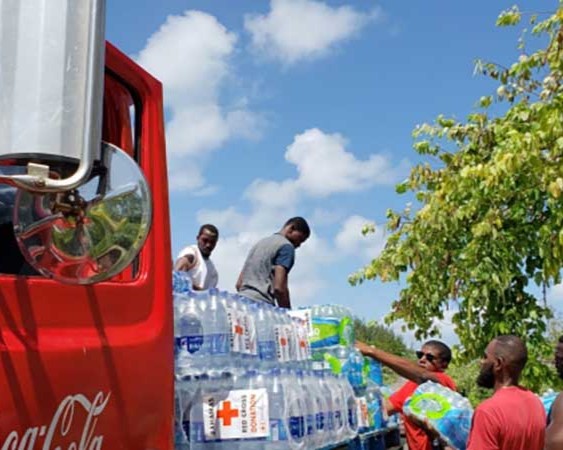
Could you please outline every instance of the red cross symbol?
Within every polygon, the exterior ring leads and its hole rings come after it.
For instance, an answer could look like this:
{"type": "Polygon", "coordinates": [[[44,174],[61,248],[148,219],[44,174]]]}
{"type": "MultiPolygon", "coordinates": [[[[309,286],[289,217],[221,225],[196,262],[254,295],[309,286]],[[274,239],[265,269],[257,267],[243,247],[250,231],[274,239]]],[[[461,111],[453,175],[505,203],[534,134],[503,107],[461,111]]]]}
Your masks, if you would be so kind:
{"type": "Polygon", "coordinates": [[[243,327],[239,325],[235,325],[235,334],[242,335],[244,334],[244,329],[243,327]]]}
{"type": "Polygon", "coordinates": [[[303,340],[301,340],[300,343],[300,347],[302,348],[306,348],[306,342],[303,340]]]}
{"type": "Polygon", "coordinates": [[[286,338],[282,337],[280,339],[280,345],[282,346],[286,346],[288,342],[286,338]]]}
{"type": "Polygon", "coordinates": [[[222,409],[217,410],[217,419],[223,419],[223,426],[230,426],[232,423],[232,419],[239,416],[239,409],[231,409],[231,401],[224,401],[222,404],[222,409]]]}

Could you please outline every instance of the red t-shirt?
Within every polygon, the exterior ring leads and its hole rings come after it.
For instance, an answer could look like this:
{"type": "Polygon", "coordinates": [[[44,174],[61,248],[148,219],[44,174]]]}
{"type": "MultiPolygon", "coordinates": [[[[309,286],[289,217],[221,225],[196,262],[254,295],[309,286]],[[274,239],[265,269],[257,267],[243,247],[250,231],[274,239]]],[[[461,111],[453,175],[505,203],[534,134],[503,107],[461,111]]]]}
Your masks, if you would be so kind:
{"type": "Polygon", "coordinates": [[[467,450],[542,450],[544,446],[546,422],[546,415],[544,407],[536,395],[525,389],[513,386],[497,390],[493,396],[479,405],[474,414],[468,443],[467,450]]]}
{"type": "MultiPolygon", "coordinates": [[[[405,428],[406,439],[410,450],[432,450],[431,441],[424,429],[413,423],[406,417],[402,415],[405,428]]],[[[404,403],[414,392],[417,388],[418,384],[412,381],[407,381],[401,388],[390,396],[389,400],[393,407],[402,413],[404,403]]],[[[446,374],[442,372],[433,372],[441,384],[453,390],[457,389],[454,381],[446,374]]]]}

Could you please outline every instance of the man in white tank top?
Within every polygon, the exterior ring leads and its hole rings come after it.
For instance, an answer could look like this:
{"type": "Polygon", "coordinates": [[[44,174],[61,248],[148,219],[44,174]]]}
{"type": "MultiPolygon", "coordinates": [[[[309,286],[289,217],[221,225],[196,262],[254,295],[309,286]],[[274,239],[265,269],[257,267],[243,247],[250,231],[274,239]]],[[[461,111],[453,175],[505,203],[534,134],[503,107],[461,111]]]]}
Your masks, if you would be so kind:
{"type": "Polygon", "coordinates": [[[218,229],[213,225],[209,224],[201,225],[197,238],[197,245],[188,246],[181,250],[176,261],[174,268],[175,270],[188,272],[194,290],[204,290],[216,287],[218,282],[218,274],[213,262],[209,258],[217,243],[219,235],[218,229]]]}

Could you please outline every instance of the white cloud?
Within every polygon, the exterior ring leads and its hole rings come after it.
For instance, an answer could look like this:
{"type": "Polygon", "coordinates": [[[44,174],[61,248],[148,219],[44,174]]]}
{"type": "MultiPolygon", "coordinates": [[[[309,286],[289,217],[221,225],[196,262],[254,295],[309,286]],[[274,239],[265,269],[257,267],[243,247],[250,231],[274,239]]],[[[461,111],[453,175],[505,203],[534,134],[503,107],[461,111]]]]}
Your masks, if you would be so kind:
{"type": "Polygon", "coordinates": [[[178,190],[197,190],[205,186],[205,180],[200,169],[206,160],[205,155],[221,146],[229,139],[236,137],[257,137],[264,122],[257,114],[247,109],[245,100],[232,108],[223,107],[218,100],[221,89],[232,74],[231,59],[236,47],[237,36],[228,30],[211,15],[197,11],[186,11],[182,16],[169,16],[164,24],[149,38],[145,47],[136,58],[137,62],[163,83],[165,105],[168,109],[170,118],[167,124],[167,148],[169,156],[170,188],[178,190]],[[189,171],[189,180],[185,175],[189,171]]]}
{"type": "Polygon", "coordinates": [[[295,204],[303,197],[322,198],[336,193],[360,191],[379,185],[393,185],[406,174],[408,161],[402,161],[398,166],[394,166],[389,158],[380,154],[372,154],[365,160],[358,159],[346,149],[347,142],[339,133],[328,134],[314,127],[295,136],[293,141],[287,148],[285,159],[297,168],[298,178],[290,178],[280,182],[260,179],[254,181],[248,188],[245,194],[254,204],[273,209],[282,208],[295,204]]]}
{"type": "Polygon", "coordinates": [[[379,184],[384,185],[394,184],[398,179],[402,169],[393,167],[389,159],[379,154],[371,154],[367,160],[359,160],[350,152],[346,150],[347,142],[344,137],[337,133],[327,134],[317,128],[313,128],[295,136],[293,143],[288,147],[285,156],[286,160],[297,166],[299,177],[296,183],[311,195],[320,197],[339,192],[359,191],[379,184]]]}
{"type": "Polygon", "coordinates": [[[259,53],[271,59],[278,60],[287,65],[308,59],[322,57],[331,51],[338,43],[356,36],[365,25],[379,16],[379,10],[374,10],[369,13],[359,12],[349,6],[331,7],[322,2],[310,0],[271,0],[269,13],[265,15],[246,15],[245,20],[245,27],[252,37],[252,46],[259,53]]]}
{"type": "Polygon", "coordinates": [[[342,225],[341,230],[336,234],[335,242],[337,249],[346,254],[357,254],[361,255],[367,259],[372,259],[379,255],[385,244],[385,237],[383,233],[382,227],[376,227],[375,233],[370,233],[365,236],[361,233],[363,227],[367,224],[373,224],[373,222],[362,216],[355,215],[348,218],[342,225]]]}

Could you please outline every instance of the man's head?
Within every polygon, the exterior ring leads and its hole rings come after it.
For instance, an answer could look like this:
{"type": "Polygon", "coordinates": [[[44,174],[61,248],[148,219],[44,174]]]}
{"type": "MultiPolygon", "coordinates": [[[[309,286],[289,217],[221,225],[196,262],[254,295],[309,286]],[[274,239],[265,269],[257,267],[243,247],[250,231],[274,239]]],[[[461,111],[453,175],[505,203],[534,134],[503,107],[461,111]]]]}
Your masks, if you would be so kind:
{"type": "Polygon", "coordinates": [[[219,233],[217,228],[213,225],[209,224],[205,224],[200,227],[199,232],[197,236],[197,244],[199,249],[201,253],[204,258],[209,258],[217,243],[219,237],[219,233]]]}
{"type": "Polygon", "coordinates": [[[441,372],[446,369],[452,357],[450,348],[447,345],[440,341],[434,340],[430,340],[423,344],[422,349],[416,352],[418,360],[418,365],[432,372],[441,372]]]}
{"type": "Polygon", "coordinates": [[[282,229],[281,234],[289,240],[295,248],[298,248],[301,244],[307,240],[310,235],[310,229],[308,224],[304,218],[300,217],[293,217],[287,221],[284,225],[282,229]]]}
{"type": "Polygon", "coordinates": [[[555,358],[555,364],[557,372],[559,376],[559,377],[563,379],[563,337],[562,335],[559,339],[556,349],[555,358]]]}
{"type": "Polygon", "coordinates": [[[482,358],[480,372],[477,378],[477,384],[482,387],[487,388],[494,388],[497,381],[500,382],[508,381],[516,385],[527,360],[527,350],[525,345],[519,337],[512,335],[503,335],[495,338],[488,345],[482,358]]]}

